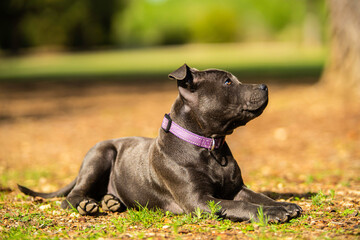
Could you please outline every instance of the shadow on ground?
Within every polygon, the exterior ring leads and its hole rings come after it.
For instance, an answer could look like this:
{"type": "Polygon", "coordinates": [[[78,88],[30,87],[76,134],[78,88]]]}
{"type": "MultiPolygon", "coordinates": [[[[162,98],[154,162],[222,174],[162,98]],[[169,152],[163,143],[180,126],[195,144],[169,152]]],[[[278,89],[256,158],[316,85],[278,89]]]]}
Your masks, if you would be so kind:
{"type": "Polygon", "coordinates": [[[265,191],[261,193],[275,200],[282,199],[287,200],[296,198],[301,199],[310,199],[314,196],[318,194],[314,192],[301,193],[297,193],[289,192],[282,193],[270,191],[265,191]]]}

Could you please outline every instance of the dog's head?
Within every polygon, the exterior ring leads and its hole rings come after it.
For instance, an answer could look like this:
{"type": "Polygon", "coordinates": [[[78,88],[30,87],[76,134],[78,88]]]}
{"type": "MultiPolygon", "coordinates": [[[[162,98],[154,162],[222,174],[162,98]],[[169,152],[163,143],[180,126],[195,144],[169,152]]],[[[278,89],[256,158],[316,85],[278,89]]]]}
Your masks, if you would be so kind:
{"type": "Polygon", "coordinates": [[[170,74],[169,78],[177,80],[179,90],[179,94],[183,111],[192,113],[191,115],[196,117],[196,121],[208,132],[204,133],[213,137],[218,136],[223,136],[232,133],[234,129],[245,124],[260,115],[268,104],[268,90],[265,84],[242,84],[235,76],[228,72],[215,69],[210,69],[202,71],[192,68],[185,64],[170,74]]]}

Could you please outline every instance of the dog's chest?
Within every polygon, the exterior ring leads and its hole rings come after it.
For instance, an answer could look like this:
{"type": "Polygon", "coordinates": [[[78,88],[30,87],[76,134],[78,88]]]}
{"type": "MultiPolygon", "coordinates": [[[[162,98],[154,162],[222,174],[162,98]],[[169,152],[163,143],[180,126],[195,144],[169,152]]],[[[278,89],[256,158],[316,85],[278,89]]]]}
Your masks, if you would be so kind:
{"type": "Polygon", "coordinates": [[[210,170],[209,175],[213,181],[215,193],[216,197],[221,197],[225,199],[232,199],[241,188],[243,185],[243,181],[241,175],[240,169],[236,162],[233,158],[228,158],[225,165],[218,161],[211,161],[210,166],[210,170]]]}

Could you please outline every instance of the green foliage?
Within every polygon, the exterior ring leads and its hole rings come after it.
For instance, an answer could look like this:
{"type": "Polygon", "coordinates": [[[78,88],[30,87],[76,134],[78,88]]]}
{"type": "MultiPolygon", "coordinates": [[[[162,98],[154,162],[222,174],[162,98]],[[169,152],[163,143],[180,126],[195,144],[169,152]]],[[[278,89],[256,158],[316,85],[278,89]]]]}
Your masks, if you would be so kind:
{"type": "Polygon", "coordinates": [[[258,221],[257,221],[254,219],[252,219],[252,223],[257,225],[258,226],[263,227],[267,226],[269,221],[268,222],[268,218],[264,213],[263,208],[261,205],[258,209],[257,217],[258,221]]]}
{"type": "Polygon", "coordinates": [[[2,0],[0,4],[0,15],[5,16],[0,19],[0,48],[17,50],[21,47],[54,45],[75,48],[88,48],[107,45],[118,46],[145,46],[188,43],[193,42],[231,42],[247,40],[289,40],[302,41],[304,32],[304,26],[310,13],[320,27],[321,35],[324,30],[325,8],[325,0],[309,1],[298,1],[276,0],[271,1],[259,0],[225,0],[221,1],[213,0],[201,0],[197,1],[185,0],[109,0],[105,1],[89,0],[51,0],[22,1],[2,0]]]}
{"type": "Polygon", "coordinates": [[[235,42],[238,38],[238,29],[239,29],[237,21],[236,11],[229,6],[215,6],[206,11],[202,12],[197,16],[193,22],[190,27],[191,36],[191,40],[195,42],[206,42],[210,43],[227,42],[235,42]]]}
{"type": "Polygon", "coordinates": [[[290,40],[301,41],[304,37],[303,27],[308,17],[311,12],[322,27],[324,25],[323,20],[325,17],[322,13],[324,6],[324,0],[319,0],[314,3],[307,1],[293,1],[279,0],[273,1],[255,0],[225,0],[220,2],[215,0],[201,0],[197,1],[185,0],[180,1],[172,0],[155,1],[147,0],[137,0],[131,2],[122,16],[117,19],[117,23],[119,27],[117,36],[121,43],[128,46],[142,46],[191,42],[230,42],[246,40],[290,40]]]}
{"type": "Polygon", "coordinates": [[[305,182],[307,182],[305,183],[309,185],[313,183],[315,179],[313,175],[308,175],[305,182]]]}
{"type": "Polygon", "coordinates": [[[111,222],[115,227],[118,233],[120,233],[120,234],[125,232],[126,231],[127,223],[127,219],[126,219],[122,217],[117,217],[119,218],[114,218],[110,219],[111,222]]]}
{"type": "Polygon", "coordinates": [[[212,200],[213,201],[209,201],[208,200],[207,205],[210,210],[210,213],[208,215],[208,219],[215,220],[217,220],[219,217],[220,212],[222,208],[220,204],[221,202],[214,203],[216,202],[212,200]]]}
{"type": "Polygon", "coordinates": [[[195,209],[194,213],[196,218],[200,220],[203,216],[204,211],[198,207],[196,208],[195,209]]]}
{"type": "Polygon", "coordinates": [[[70,207],[70,211],[76,213],[78,213],[78,211],[75,206],[73,206],[66,198],[66,201],[70,207]]]}
{"type": "Polygon", "coordinates": [[[4,185],[5,186],[9,185],[9,183],[15,179],[16,179],[16,183],[21,183],[25,181],[25,179],[30,179],[32,180],[27,182],[30,184],[26,184],[30,187],[37,183],[41,178],[48,178],[50,174],[48,170],[43,169],[39,168],[34,169],[30,168],[26,168],[28,169],[25,169],[21,172],[10,170],[4,171],[2,173],[0,168],[0,185],[4,185]]]}
{"type": "Polygon", "coordinates": [[[334,201],[335,196],[335,192],[332,188],[330,191],[330,195],[326,195],[321,191],[319,191],[316,195],[311,197],[312,203],[314,206],[318,206],[321,207],[325,205],[326,204],[330,204],[333,199],[334,201]]]}
{"type": "MultiPolygon", "coordinates": [[[[7,212],[3,211],[0,220],[0,235],[5,239],[69,239],[128,238],[145,239],[152,238],[168,238],[172,239],[189,236],[193,237],[210,235],[219,238],[241,238],[268,239],[276,238],[285,239],[290,237],[295,238],[304,237],[304,231],[309,232],[310,236],[316,236],[317,229],[312,222],[318,222],[327,221],[331,224],[334,220],[340,216],[348,221],[347,215],[354,214],[354,209],[346,209],[330,213],[320,214],[315,213],[305,214],[284,224],[269,224],[262,208],[258,209],[258,222],[248,223],[236,223],[229,220],[221,220],[216,217],[216,213],[221,210],[220,204],[213,201],[207,202],[209,213],[197,209],[193,214],[175,215],[169,212],[148,209],[148,207],[138,205],[138,210],[132,209],[120,214],[109,214],[105,216],[92,217],[82,216],[64,211],[58,209],[58,201],[47,201],[41,203],[21,201],[17,203],[13,202],[14,198],[8,195],[3,198],[8,203],[6,207],[13,210],[7,212]],[[44,204],[49,207],[39,209],[44,204]]],[[[336,234],[342,236],[345,232],[349,237],[354,234],[338,227],[324,229],[323,233],[332,236],[336,234]]],[[[330,192],[328,198],[332,197],[330,192]]]]}
{"type": "Polygon", "coordinates": [[[104,2],[95,0],[80,0],[76,1],[66,0],[48,0],[22,1],[2,0],[0,3],[0,13],[3,17],[0,18],[0,47],[4,49],[11,49],[15,51],[22,47],[32,46],[55,45],[80,48],[87,48],[95,46],[114,44],[112,36],[113,32],[113,26],[115,15],[121,12],[123,8],[125,0],[108,0],[104,2]]]}
{"type": "Polygon", "coordinates": [[[331,200],[334,200],[335,196],[335,190],[331,189],[330,190],[330,196],[331,200]]]}
{"type": "Polygon", "coordinates": [[[130,224],[135,225],[140,224],[144,227],[146,228],[150,228],[153,224],[161,222],[161,220],[164,216],[163,212],[159,209],[152,211],[145,206],[140,206],[142,205],[138,204],[138,210],[131,209],[130,208],[128,212],[129,216],[130,224]]]}
{"type": "Polygon", "coordinates": [[[321,190],[319,193],[314,196],[311,197],[312,200],[312,204],[316,206],[321,206],[325,201],[327,197],[321,190]]]}
{"type": "Polygon", "coordinates": [[[206,212],[200,208],[199,207],[195,208],[194,214],[194,218],[198,220],[204,219],[209,220],[220,220],[220,218],[219,216],[221,212],[222,206],[221,208],[220,202],[214,203],[216,202],[212,200],[207,202],[207,205],[209,209],[209,212],[206,212]]]}
{"type": "Polygon", "coordinates": [[[357,211],[354,209],[346,209],[340,214],[343,216],[347,216],[354,213],[355,212],[357,211]]]}

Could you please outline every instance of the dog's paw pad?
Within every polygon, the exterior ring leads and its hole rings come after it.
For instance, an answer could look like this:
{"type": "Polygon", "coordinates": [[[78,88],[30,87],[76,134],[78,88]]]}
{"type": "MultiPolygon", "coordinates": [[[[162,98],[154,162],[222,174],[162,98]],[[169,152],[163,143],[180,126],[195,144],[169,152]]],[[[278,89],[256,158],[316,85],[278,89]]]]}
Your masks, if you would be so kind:
{"type": "Polygon", "coordinates": [[[99,211],[99,207],[97,203],[93,200],[87,200],[87,199],[80,202],[77,207],[78,212],[82,215],[94,215],[98,213],[99,211]]]}
{"type": "Polygon", "coordinates": [[[108,211],[116,212],[120,210],[121,206],[121,202],[115,196],[108,194],[106,195],[105,195],[102,201],[102,206],[103,210],[108,211]]]}

